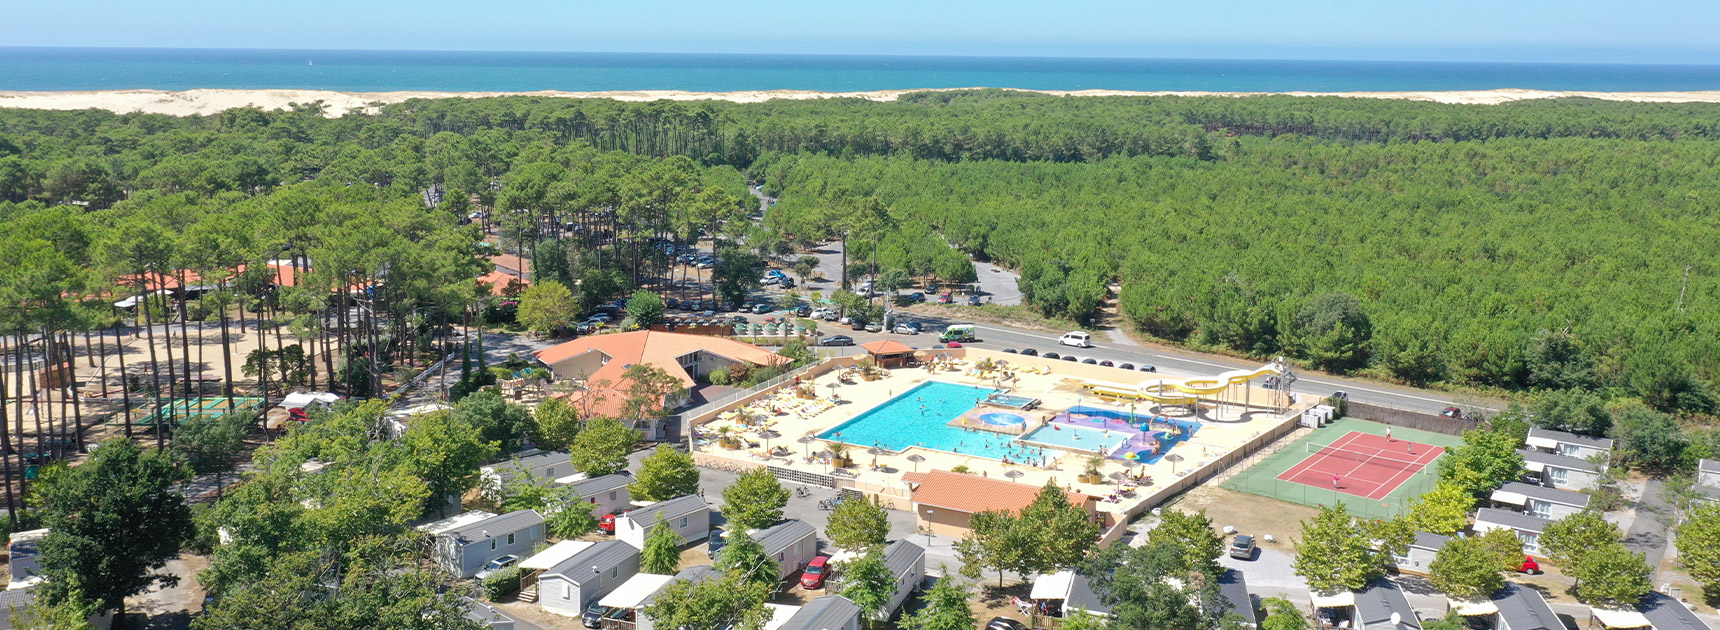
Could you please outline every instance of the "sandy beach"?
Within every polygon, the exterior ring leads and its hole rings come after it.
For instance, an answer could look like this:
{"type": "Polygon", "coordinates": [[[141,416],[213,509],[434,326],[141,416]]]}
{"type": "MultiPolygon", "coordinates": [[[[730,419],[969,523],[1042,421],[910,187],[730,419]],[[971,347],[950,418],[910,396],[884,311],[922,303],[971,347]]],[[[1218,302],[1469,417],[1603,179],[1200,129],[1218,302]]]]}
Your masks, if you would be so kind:
{"type": "MultiPolygon", "coordinates": [[[[184,91],[140,90],[41,92],[0,91],[0,108],[63,110],[100,109],[122,113],[139,112],[180,116],[213,114],[227,109],[252,106],[278,110],[294,103],[324,102],[328,116],[335,117],[354,111],[371,111],[377,106],[421,98],[479,98],[515,95],[566,98],[604,98],[626,101],[670,100],[675,101],[719,100],[751,104],[776,99],[860,98],[879,101],[892,101],[906,93],[924,91],[907,89],[858,92],[775,91],[699,92],[665,90],[590,92],[539,91],[535,92],[346,92],[292,89],[201,89],[184,91]]],[[[1418,100],[1454,104],[1492,105],[1521,100],[1578,97],[1620,101],[1669,103],[1720,102],[1720,91],[1664,92],[1599,92],[1504,89],[1473,91],[1376,92],[1317,93],[1313,92],[1285,92],[1294,96],[1329,96],[1418,100]]],[[[1258,93],[1210,92],[1146,92],[1107,90],[1055,91],[1022,90],[1063,96],[1250,96],[1258,93]]]]}

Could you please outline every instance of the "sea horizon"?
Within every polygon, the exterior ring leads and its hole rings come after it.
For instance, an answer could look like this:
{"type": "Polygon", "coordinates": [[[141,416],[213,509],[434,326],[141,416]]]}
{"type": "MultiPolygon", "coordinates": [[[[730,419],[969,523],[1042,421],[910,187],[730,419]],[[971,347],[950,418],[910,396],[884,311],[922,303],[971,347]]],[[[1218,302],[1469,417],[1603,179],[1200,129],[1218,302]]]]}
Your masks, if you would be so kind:
{"type": "Polygon", "coordinates": [[[1404,92],[1512,89],[1605,92],[1669,92],[1720,90],[1720,65],[1670,64],[1217,59],[795,54],[332,50],[176,48],[0,47],[0,91],[66,91],[234,89],[297,89],[354,92],[428,91],[433,92],[598,92],[660,90],[699,92],[782,91],[852,92],[983,87],[1057,91],[1098,90],[1198,92],[1404,92]]]}

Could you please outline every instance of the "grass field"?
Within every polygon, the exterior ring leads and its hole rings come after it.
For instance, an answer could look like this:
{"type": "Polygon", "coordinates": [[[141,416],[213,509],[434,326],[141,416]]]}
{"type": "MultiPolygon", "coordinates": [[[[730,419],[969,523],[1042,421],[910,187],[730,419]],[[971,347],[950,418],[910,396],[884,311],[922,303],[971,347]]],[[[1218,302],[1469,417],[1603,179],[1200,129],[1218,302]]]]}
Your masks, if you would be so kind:
{"type": "MultiPolygon", "coordinates": [[[[1372,518],[1388,518],[1406,512],[1409,501],[1432,488],[1437,481],[1437,462],[1429,465],[1425,474],[1415,474],[1382,499],[1371,499],[1361,496],[1279,479],[1282,475],[1313,455],[1308,445],[1327,445],[1352,432],[1384,436],[1388,425],[1352,418],[1342,418],[1299,439],[1221,484],[1225,488],[1247,493],[1315,507],[1341,502],[1347,505],[1352,514],[1372,518]]],[[[1391,426],[1393,438],[1444,447],[1449,450],[1463,442],[1456,436],[1391,426]]]]}

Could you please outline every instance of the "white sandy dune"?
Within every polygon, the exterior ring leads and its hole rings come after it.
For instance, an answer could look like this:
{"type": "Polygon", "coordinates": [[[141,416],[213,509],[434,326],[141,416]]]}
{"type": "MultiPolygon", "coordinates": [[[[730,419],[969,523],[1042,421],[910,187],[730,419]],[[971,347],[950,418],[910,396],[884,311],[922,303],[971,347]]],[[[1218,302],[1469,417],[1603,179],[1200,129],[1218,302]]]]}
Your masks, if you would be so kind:
{"type": "MultiPolygon", "coordinates": [[[[257,106],[266,109],[284,108],[292,103],[324,102],[328,115],[333,116],[415,98],[477,98],[512,95],[576,98],[606,98],[624,101],[672,100],[677,101],[719,100],[750,104],[775,99],[861,98],[888,102],[906,93],[924,90],[888,90],[840,93],[790,90],[727,92],[692,92],[667,90],[588,92],[541,91],[537,92],[345,92],[293,89],[197,89],[185,91],[139,90],[39,92],[0,92],[0,107],[57,110],[103,109],[121,113],[142,112],[181,116],[213,114],[231,108],[257,106]]],[[[1504,89],[1473,91],[1368,92],[1329,93],[1288,92],[1296,96],[1328,96],[1405,99],[1446,103],[1491,105],[1526,99],[1581,97],[1622,101],[1678,103],[1695,102],[1720,102],[1720,91],[1668,92],[1597,92],[1504,89]]],[[[1078,96],[1147,95],[1224,96],[1246,96],[1250,93],[1200,92],[1144,92],[1109,90],[1083,90],[1079,91],[1036,91],[1048,94],[1078,96]]]]}

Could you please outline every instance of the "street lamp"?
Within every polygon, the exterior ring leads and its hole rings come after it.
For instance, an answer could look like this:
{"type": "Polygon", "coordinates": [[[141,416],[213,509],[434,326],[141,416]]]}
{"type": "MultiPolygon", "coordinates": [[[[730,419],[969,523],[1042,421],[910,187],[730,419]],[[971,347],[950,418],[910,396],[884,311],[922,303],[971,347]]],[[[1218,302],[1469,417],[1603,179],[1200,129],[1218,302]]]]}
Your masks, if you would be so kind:
{"type": "Polygon", "coordinates": [[[932,537],[931,516],[934,514],[934,510],[928,508],[924,511],[927,518],[927,522],[925,526],[925,532],[927,536],[927,548],[929,549],[932,544],[932,537]]]}

